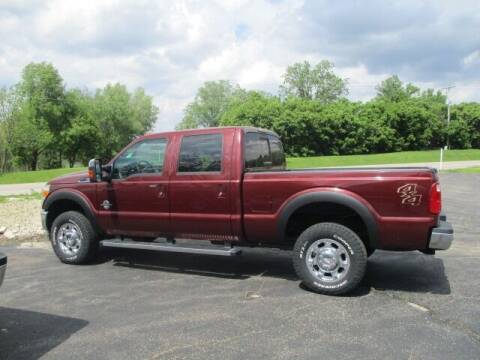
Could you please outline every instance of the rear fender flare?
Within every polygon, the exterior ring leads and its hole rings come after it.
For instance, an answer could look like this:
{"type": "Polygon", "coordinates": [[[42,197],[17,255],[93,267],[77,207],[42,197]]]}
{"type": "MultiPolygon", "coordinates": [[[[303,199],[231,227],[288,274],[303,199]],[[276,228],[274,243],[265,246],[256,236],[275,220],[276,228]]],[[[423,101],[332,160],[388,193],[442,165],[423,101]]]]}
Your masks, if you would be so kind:
{"type": "Polygon", "coordinates": [[[317,203],[333,203],[350,208],[358,214],[366,226],[369,238],[369,245],[373,248],[378,248],[378,230],[376,218],[372,211],[361,201],[357,199],[358,195],[345,191],[341,191],[333,190],[320,190],[310,191],[297,196],[287,201],[280,211],[277,222],[277,229],[278,237],[282,242],[286,242],[286,230],[288,222],[292,214],[298,209],[306,205],[317,203]]]}

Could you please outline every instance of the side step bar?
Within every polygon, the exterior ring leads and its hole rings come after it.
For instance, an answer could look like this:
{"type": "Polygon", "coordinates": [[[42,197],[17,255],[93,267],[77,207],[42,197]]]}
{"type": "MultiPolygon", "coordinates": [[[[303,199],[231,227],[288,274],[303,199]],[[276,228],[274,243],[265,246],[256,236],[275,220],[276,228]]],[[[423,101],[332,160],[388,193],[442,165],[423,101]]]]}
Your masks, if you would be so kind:
{"type": "Polygon", "coordinates": [[[203,254],[223,256],[233,256],[241,254],[241,249],[234,247],[211,245],[180,244],[161,242],[143,242],[130,240],[112,239],[110,240],[104,240],[99,243],[104,247],[120,248],[135,249],[139,249],[171,252],[197,254],[203,254]]]}

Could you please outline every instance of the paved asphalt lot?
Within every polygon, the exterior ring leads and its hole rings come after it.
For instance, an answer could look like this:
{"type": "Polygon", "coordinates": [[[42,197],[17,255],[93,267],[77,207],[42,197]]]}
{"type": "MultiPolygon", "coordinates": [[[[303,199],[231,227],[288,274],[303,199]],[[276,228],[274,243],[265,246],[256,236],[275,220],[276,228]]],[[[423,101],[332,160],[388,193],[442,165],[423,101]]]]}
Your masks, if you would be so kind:
{"type": "Polygon", "coordinates": [[[61,264],[49,250],[10,248],[1,249],[9,255],[9,266],[4,284],[0,291],[0,359],[35,359],[41,357],[52,359],[269,359],[314,358],[353,359],[364,358],[395,359],[480,359],[480,240],[478,234],[480,211],[480,176],[446,173],[442,178],[445,208],[456,229],[456,240],[453,248],[434,257],[414,252],[400,254],[380,252],[372,256],[368,264],[367,278],[356,293],[348,297],[330,297],[314,294],[299,287],[287,251],[246,250],[241,257],[230,259],[216,257],[117,251],[104,253],[103,260],[89,266],[69,266],[61,264]]]}

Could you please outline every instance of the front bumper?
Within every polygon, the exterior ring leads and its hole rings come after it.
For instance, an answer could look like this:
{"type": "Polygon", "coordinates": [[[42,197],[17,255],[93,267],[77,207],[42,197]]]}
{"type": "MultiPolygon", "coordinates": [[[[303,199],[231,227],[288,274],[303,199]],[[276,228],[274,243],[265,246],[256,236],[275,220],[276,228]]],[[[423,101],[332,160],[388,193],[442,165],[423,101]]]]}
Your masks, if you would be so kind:
{"type": "Polygon", "coordinates": [[[454,233],[452,225],[446,221],[446,215],[441,215],[438,222],[438,226],[433,228],[430,238],[429,245],[429,249],[436,250],[447,250],[451,245],[453,241],[454,237],[454,233]]]}
{"type": "Polygon", "coordinates": [[[7,264],[7,256],[1,253],[0,254],[0,286],[2,285],[6,270],[7,264]]]}
{"type": "Polygon", "coordinates": [[[46,211],[42,209],[41,212],[41,220],[42,226],[44,230],[48,230],[47,227],[47,219],[48,211],[46,211]]]}

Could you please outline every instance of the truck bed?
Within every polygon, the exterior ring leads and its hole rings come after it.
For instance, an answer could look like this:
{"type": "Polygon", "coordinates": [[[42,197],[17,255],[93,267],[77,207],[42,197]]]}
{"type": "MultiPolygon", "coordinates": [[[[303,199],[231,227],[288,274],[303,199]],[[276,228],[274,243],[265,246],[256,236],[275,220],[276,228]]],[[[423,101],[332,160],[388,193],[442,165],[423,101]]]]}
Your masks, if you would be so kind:
{"type": "Polygon", "coordinates": [[[285,203],[291,201],[293,197],[310,192],[333,192],[347,195],[361,202],[372,212],[378,223],[379,247],[386,249],[415,249],[426,244],[429,229],[437,223],[437,217],[429,213],[427,200],[431,185],[437,180],[437,173],[435,169],[427,167],[377,167],[373,168],[355,167],[337,168],[291,169],[272,171],[246,172],[243,176],[244,227],[247,238],[260,234],[272,242],[276,241],[276,224],[285,203]],[[412,185],[412,193],[418,200],[414,203],[406,204],[401,192],[406,183],[412,185]]]}

